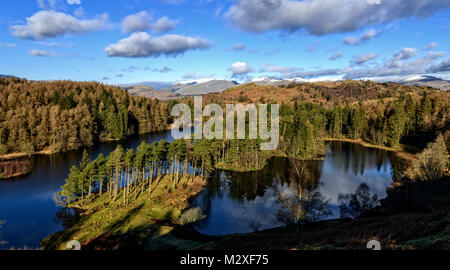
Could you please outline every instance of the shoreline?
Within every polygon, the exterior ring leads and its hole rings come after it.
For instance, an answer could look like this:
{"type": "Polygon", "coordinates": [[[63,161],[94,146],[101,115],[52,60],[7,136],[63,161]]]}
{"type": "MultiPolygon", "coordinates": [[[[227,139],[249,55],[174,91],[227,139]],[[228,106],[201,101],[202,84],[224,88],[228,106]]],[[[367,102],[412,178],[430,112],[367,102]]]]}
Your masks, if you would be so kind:
{"type": "Polygon", "coordinates": [[[38,155],[52,155],[60,152],[58,151],[46,149],[30,154],[25,153],[21,152],[12,153],[1,155],[0,156],[0,161],[9,161],[26,157],[30,157],[38,155]]]}
{"type": "MultiPolygon", "coordinates": [[[[9,161],[22,158],[43,155],[52,155],[60,153],[67,153],[73,151],[77,151],[83,148],[88,148],[94,146],[93,145],[89,146],[83,146],[73,150],[67,151],[60,151],[52,149],[52,145],[44,149],[31,154],[21,152],[17,152],[0,155],[0,161],[9,161]]],[[[129,137],[156,134],[160,132],[164,132],[169,131],[171,130],[170,126],[169,128],[162,130],[148,133],[138,134],[131,135],[126,137],[124,140],[128,139],[129,137]]],[[[122,140],[122,139],[105,139],[103,140],[99,140],[98,143],[103,144],[101,143],[105,143],[118,142],[122,140]]]]}
{"type": "Polygon", "coordinates": [[[327,142],[344,142],[358,144],[364,147],[382,150],[394,153],[395,155],[396,156],[410,162],[414,160],[416,160],[415,154],[406,150],[405,149],[404,145],[401,145],[395,148],[386,146],[372,144],[363,140],[359,139],[335,138],[325,138],[324,141],[327,142]]]}

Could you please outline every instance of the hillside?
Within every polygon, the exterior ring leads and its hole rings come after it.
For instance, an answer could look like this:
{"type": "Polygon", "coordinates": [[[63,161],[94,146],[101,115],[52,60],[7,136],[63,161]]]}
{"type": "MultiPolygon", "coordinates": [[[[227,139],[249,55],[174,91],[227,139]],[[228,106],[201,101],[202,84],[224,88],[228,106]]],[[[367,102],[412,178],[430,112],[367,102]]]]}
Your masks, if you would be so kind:
{"type": "Polygon", "coordinates": [[[236,83],[234,82],[223,80],[211,80],[206,82],[190,84],[177,84],[168,89],[173,92],[179,95],[183,96],[202,95],[210,93],[219,93],[225,90],[236,86],[236,83]]]}
{"type": "Polygon", "coordinates": [[[402,84],[418,86],[430,87],[442,90],[450,90],[450,82],[442,79],[431,76],[418,76],[416,77],[412,77],[401,82],[402,84]]]}
{"type": "Polygon", "coordinates": [[[216,101],[224,104],[237,102],[252,103],[270,103],[279,104],[283,103],[288,104],[309,102],[317,104],[322,104],[327,107],[338,104],[369,101],[397,97],[410,93],[413,95],[422,95],[424,91],[429,91],[433,93],[438,93],[448,96],[440,91],[429,89],[428,87],[412,86],[395,83],[378,83],[370,81],[358,81],[346,80],[348,81],[307,83],[291,83],[288,85],[275,86],[269,85],[259,85],[252,83],[237,86],[227,90],[219,94],[212,94],[205,97],[208,100],[216,101]]]}
{"type": "Polygon", "coordinates": [[[11,153],[20,153],[33,154],[40,151],[47,153],[74,150],[79,148],[93,145],[95,141],[120,140],[130,135],[154,132],[167,129],[169,125],[169,115],[166,104],[159,101],[141,97],[134,97],[117,87],[108,86],[94,82],[73,82],[69,81],[35,82],[14,78],[0,78],[0,155],[11,153]]]}
{"type": "Polygon", "coordinates": [[[181,82],[174,84],[169,87],[165,89],[156,89],[152,87],[144,85],[140,85],[134,86],[124,87],[130,94],[138,96],[153,98],[161,100],[166,100],[177,99],[190,96],[199,95],[203,95],[211,93],[219,93],[225,90],[236,86],[238,84],[235,82],[224,80],[201,80],[199,81],[181,82]]]}
{"type": "Polygon", "coordinates": [[[135,86],[131,87],[123,88],[127,91],[133,96],[137,96],[155,99],[162,100],[166,100],[179,98],[180,96],[168,90],[157,90],[151,87],[145,86],[135,86]]]}

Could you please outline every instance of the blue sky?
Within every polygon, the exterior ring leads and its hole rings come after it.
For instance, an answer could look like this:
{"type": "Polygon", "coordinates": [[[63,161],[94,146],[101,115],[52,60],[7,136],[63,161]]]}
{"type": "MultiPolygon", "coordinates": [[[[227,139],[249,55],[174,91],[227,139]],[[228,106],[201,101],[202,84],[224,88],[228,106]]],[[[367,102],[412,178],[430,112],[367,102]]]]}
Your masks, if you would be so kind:
{"type": "Polygon", "coordinates": [[[338,78],[390,80],[417,75],[428,74],[450,79],[450,0],[235,0],[220,1],[212,0],[119,0],[111,1],[89,0],[5,0],[0,11],[0,74],[8,74],[35,80],[67,79],[85,81],[100,81],[113,84],[149,81],[175,81],[206,78],[229,79],[244,81],[260,77],[319,79],[338,78]]]}

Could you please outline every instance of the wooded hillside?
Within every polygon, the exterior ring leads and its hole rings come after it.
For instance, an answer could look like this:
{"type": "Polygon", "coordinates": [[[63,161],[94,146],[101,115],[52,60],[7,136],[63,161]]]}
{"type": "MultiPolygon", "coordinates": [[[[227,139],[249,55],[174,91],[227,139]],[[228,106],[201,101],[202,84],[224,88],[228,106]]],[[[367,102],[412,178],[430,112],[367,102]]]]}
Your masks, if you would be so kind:
{"type": "Polygon", "coordinates": [[[129,135],[148,133],[167,129],[169,125],[169,111],[166,103],[146,98],[130,96],[127,92],[117,87],[109,86],[94,82],[82,82],[60,81],[46,82],[42,81],[36,82],[15,78],[0,78],[0,154],[20,152],[30,154],[44,150],[51,152],[75,150],[81,147],[91,146],[97,140],[117,140],[122,139],[129,135]]]}

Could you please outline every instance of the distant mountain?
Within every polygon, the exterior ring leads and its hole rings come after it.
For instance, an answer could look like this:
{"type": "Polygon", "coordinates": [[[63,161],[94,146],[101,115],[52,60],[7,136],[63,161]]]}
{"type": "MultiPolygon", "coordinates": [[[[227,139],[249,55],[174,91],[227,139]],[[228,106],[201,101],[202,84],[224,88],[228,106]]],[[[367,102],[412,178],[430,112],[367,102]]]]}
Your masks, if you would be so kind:
{"type": "Polygon", "coordinates": [[[166,89],[158,89],[149,86],[145,84],[139,85],[132,85],[122,86],[122,88],[128,91],[132,95],[134,95],[164,100],[180,98],[188,96],[201,95],[212,93],[219,93],[225,90],[236,86],[238,83],[234,81],[207,79],[202,80],[192,81],[184,81],[169,85],[166,89]]]}
{"type": "Polygon", "coordinates": [[[257,78],[254,78],[251,82],[256,84],[262,86],[270,85],[275,86],[287,85],[291,83],[299,83],[318,82],[331,82],[340,81],[343,79],[337,78],[317,78],[309,79],[297,78],[287,79],[268,77],[261,77],[257,78]]]}
{"type": "Polygon", "coordinates": [[[13,76],[0,74],[0,78],[3,78],[1,77],[6,78],[10,78],[13,76]]]}
{"type": "Polygon", "coordinates": [[[166,89],[172,86],[173,84],[173,82],[169,82],[151,81],[147,81],[143,82],[127,84],[123,84],[119,85],[120,87],[125,88],[136,87],[140,87],[144,86],[152,88],[158,90],[166,89]]]}
{"type": "Polygon", "coordinates": [[[414,76],[399,82],[406,85],[432,87],[437,89],[446,90],[450,90],[450,81],[444,80],[443,79],[431,76],[414,76]]]}
{"type": "Polygon", "coordinates": [[[181,97],[177,95],[176,94],[171,92],[168,90],[157,90],[151,87],[145,86],[132,86],[128,87],[124,87],[123,89],[127,90],[131,95],[135,96],[139,96],[156,99],[163,100],[165,100],[177,98],[181,97]]]}
{"type": "Polygon", "coordinates": [[[202,81],[198,82],[194,81],[174,84],[168,90],[182,96],[186,96],[201,95],[212,93],[219,93],[223,91],[232,87],[234,87],[239,84],[233,81],[221,80],[209,80],[207,81],[202,81]]]}

